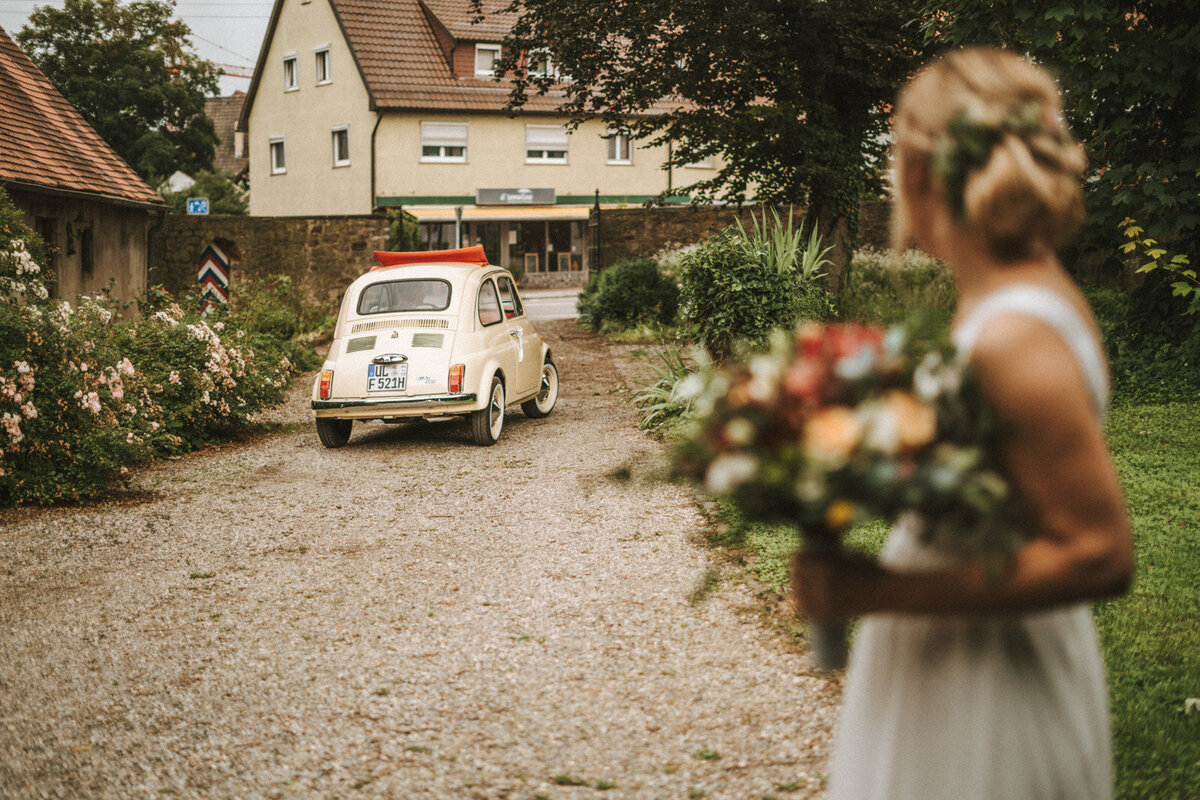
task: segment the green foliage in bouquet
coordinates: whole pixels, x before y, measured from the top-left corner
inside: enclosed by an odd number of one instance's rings
[[[957,550],[977,552],[1010,547],[1017,529],[1007,484],[994,463],[994,423],[973,379],[945,340],[922,337],[913,329],[898,326],[886,329],[855,324],[803,325],[793,333],[779,332],[772,336],[769,349],[732,360],[722,368],[707,367],[681,383],[679,394],[692,403],[694,424],[677,451],[676,468],[717,496],[731,498],[748,520],[796,522],[802,530],[843,531],[856,522],[877,518],[892,520],[904,511],[917,512],[927,523],[924,533]]]
[[[825,320],[836,315],[831,295],[816,281],[824,254],[818,238],[809,242],[806,249],[800,250],[800,234],[777,225],[772,229],[765,220],[748,231],[732,226],[685,255],[681,279],[681,320],[695,329],[700,344],[717,360],[729,357],[740,343],[763,346],[774,329],[792,329],[801,320]]]
[[[581,292],[577,304],[582,321],[593,330],[615,327],[629,327],[646,322],[669,324],[675,317],[678,305],[679,290],[672,281],[662,275],[653,259],[642,258],[621,261],[605,269]]]

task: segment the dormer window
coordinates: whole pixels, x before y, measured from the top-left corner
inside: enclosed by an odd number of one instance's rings
[[[501,55],[501,46],[494,44],[475,44],[475,64],[474,71],[476,77],[491,78],[495,77],[495,66]]]
[[[283,56],[283,75],[284,91],[293,91],[299,89],[298,70],[298,56],[294,53]]]
[[[331,82],[331,67],[330,46],[326,45],[315,50],[315,76],[317,85],[327,84]]]
[[[529,76],[537,78],[553,77],[557,77],[554,68],[551,56],[548,51],[540,50],[531,52],[529,56],[528,71]]]

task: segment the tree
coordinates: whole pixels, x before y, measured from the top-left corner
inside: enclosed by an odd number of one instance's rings
[[[941,0],[927,4],[929,38],[941,46],[977,43],[997,44],[1028,54],[1054,72],[1063,85],[1066,113],[1074,131],[1086,141],[1092,169],[1087,186],[1090,217],[1084,245],[1097,253],[1115,254],[1122,240],[1122,219],[1133,218],[1155,239],[1185,253],[1200,257],[1200,33],[1194,0],[1082,0],[1030,3],[1025,0],[993,0],[987,4],[966,0]]]
[[[170,192],[160,189],[159,193],[175,213],[185,213],[187,198],[204,197],[209,199],[210,213],[244,215],[248,210],[248,194],[227,174],[216,170],[200,172],[196,175],[192,186],[179,192]]]
[[[865,3],[843,0],[748,0],[734,4],[717,0],[516,0],[503,11],[518,14],[498,69],[513,79],[509,110],[521,109],[532,92],[560,97],[559,110],[575,124],[598,117],[649,145],[670,144],[669,167],[676,168],[716,155],[723,165],[715,178],[670,190],[692,192],[695,197],[805,204],[826,231],[842,218],[854,223],[862,196],[880,188],[890,102],[898,86],[917,63],[920,31],[909,3],[893,0]],[[554,71],[528,71],[528,53],[549,54]],[[478,13],[485,12],[481,0],[472,0]],[[553,72],[570,77],[559,83]]]
[[[40,69],[114,150],[154,186],[177,169],[194,174],[211,168],[217,137],[212,123],[204,113],[204,98],[217,92],[217,69],[190,51],[190,29],[174,17],[174,0],[137,0],[125,6],[114,0],[65,0],[64,7],[38,6],[15,38]]]

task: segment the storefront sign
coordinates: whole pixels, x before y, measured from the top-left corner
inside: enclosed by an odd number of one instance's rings
[[[556,190],[552,188],[476,188],[476,205],[553,205],[556,201]]]

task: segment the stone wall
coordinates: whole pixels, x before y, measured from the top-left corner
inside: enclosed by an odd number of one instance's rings
[[[691,244],[712,236],[738,220],[748,228],[752,225],[751,214],[761,216],[763,209],[707,206],[697,207],[688,206],[668,207],[605,209],[600,212],[600,261],[603,266],[609,266],[623,259],[651,255],[666,247]],[[890,204],[883,201],[870,201],[863,206],[855,247],[887,247]],[[840,232],[832,239],[823,233],[824,244],[836,247],[829,257],[838,265],[846,264],[844,232]],[[800,224],[804,217],[804,209],[797,208],[792,211],[795,223]]]
[[[375,264],[373,251],[386,249],[388,234],[387,218],[374,216],[286,217],[259,217],[232,215],[191,216],[167,215],[160,226],[151,233],[150,283],[160,283],[173,292],[194,291],[197,287],[197,271],[201,253],[207,245],[217,241],[232,258],[231,283],[235,284],[241,276],[288,275],[315,300],[334,303],[348,284]]]

